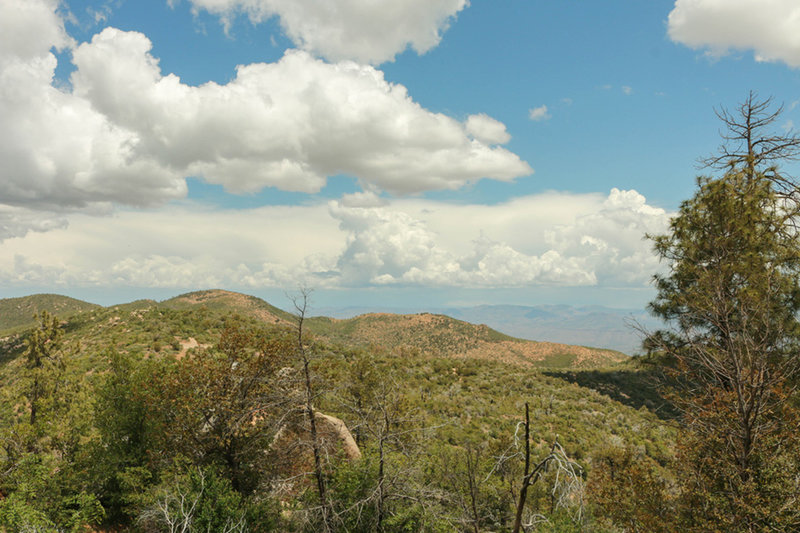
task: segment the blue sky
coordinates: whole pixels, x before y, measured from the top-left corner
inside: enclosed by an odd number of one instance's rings
[[[0,172],[0,297],[52,291],[107,304],[143,297],[165,298],[187,290],[218,287],[255,294],[283,306],[284,292],[303,284],[313,288],[320,306],[436,307],[490,303],[558,303],[640,307],[654,296],[648,280],[659,267],[643,234],[665,231],[670,214],[694,191],[697,158],[712,153],[720,142],[714,107],[734,108],[752,90],[786,105],[779,130],[800,124],[800,7],[792,0],[608,0],[601,2],[517,0],[411,0],[399,3],[380,0],[65,0],[1,0],[0,5],[0,107],[3,168]]]

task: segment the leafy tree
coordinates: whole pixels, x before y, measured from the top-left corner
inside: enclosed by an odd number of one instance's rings
[[[668,272],[654,276],[658,294],[649,308],[673,327],[650,335],[646,345],[667,357],[672,401],[681,411],[683,429],[677,451],[686,530],[769,531],[800,528],[800,513],[796,504],[800,492],[796,482],[800,469],[796,431],[796,386],[800,368],[797,352],[800,347],[800,246],[794,226],[799,205],[776,191],[775,170],[760,168],[773,160],[759,155],[756,148],[776,141],[760,143],[755,126],[767,125],[775,118],[751,96],[742,108],[745,121],[732,137],[747,139],[745,158],[729,157],[730,169],[720,178],[699,178],[696,196],[683,203],[667,235],[654,237],[655,250],[667,264]]]
[[[285,332],[256,329],[232,319],[222,334],[216,348],[199,350],[178,361],[163,364],[158,375],[150,375],[151,382],[143,393],[145,405],[152,419],[149,423],[155,443],[153,459],[157,459],[167,453],[167,458],[182,455],[199,465],[215,464],[221,467],[235,490],[246,494],[255,490],[259,481],[268,471],[268,451],[281,419],[294,404],[293,384],[277,371],[286,365],[295,348],[291,338]]]
[[[669,533],[679,529],[675,522],[675,507],[674,488],[670,482],[667,474],[650,458],[630,448],[609,447],[595,454],[592,463],[592,474],[589,478],[587,490],[596,510],[596,514],[622,526],[634,533]]]
[[[92,451],[93,461],[90,470],[98,494],[107,512],[107,519],[114,524],[125,524],[137,513],[138,496],[153,478],[154,472],[148,466],[148,448],[153,445],[152,434],[144,392],[160,367],[155,361],[142,360],[135,356],[110,349],[106,352],[109,360],[109,371],[94,389],[94,420],[100,438]]]

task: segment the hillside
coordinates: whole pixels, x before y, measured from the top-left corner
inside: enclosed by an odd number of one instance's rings
[[[674,430],[662,420],[670,415],[648,381],[646,371],[618,352],[517,339],[488,328],[440,315],[370,314],[346,320],[317,317],[307,319],[316,410],[321,418],[341,421],[357,444],[359,451],[342,460],[335,447],[325,454],[332,478],[332,497],[344,517],[352,507],[344,490],[358,491],[355,480],[360,479],[367,494],[373,494],[379,446],[389,446],[385,467],[396,476],[392,490],[441,495],[422,510],[396,500],[395,511],[438,522],[437,531],[446,531],[461,490],[464,468],[478,468],[485,488],[483,496],[506,522],[512,507],[503,492],[519,479],[520,461],[511,460],[503,472],[495,471],[495,457],[518,445],[519,422],[528,403],[532,414],[532,453],[541,460],[556,440],[589,480],[609,448],[638,450],[656,470],[670,463]],[[260,490],[247,497],[256,505],[265,497],[278,507],[307,505],[307,492],[314,486],[310,477],[299,475],[313,466],[302,428],[302,367],[295,348],[290,315],[252,296],[216,290],[188,293],[163,302],[141,300],[106,308],[93,306],[62,319],[65,392],[58,402],[42,405],[55,413],[42,431],[59,431],[68,436],[74,452],[67,456],[54,447],[51,460],[57,465],[45,481],[62,492],[51,501],[71,502],[73,492],[89,486],[106,511],[102,530],[124,531],[163,492],[179,457],[239,481],[258,479]],[[0,340],[0,433],[16,434],[27,422],[24,399],[26,383],[25,331]],[[250,472],[231,467],[206,428],[209,422],[251,420],[217,427],[234,438],[248,458],[242,465],[262,465]],[[273,531],[300,531],[291,515],[277,514]],[[533,505],[553,509],[544,484],[532,494]],[[0,476],[0,491],[24,482]],[[263,349],[270,354],[252,365],[246,357]],[[145,469],[155,469],[132,485],[124,484]],[[275,433],[285,420],[294,420],[292,429]],[[124,483],[105,484],[119,472]],[[34,304],[23,300],[15,303],[22,309]],[[222,342],[232,327],[237,333]]]
[[[100,308],[101,306],[65,296],[53,294],[38,294],[25,297],[0,299],[0,334],[6,333],[30,327],[37,322],[34,316],[42,311],[47,311],[62,318],[66,318],[82,312]]]
[[[476,325],[446,316],[426,313],[411,315],[400,315],[384,313],[376,313],[343,320],[324,318],[313,318],[309,320],[309,330],[327,340],[350,345],[376,345],[396,351],[416,350],[425,355],[492,360],[527,366],[560,367],[597,367],[618,363],[625,360],[626,356],[619,352],[558,343],[540,342],[518,339],[501,333],[485,325]]]
[[[216,289],[192,292],[180,295],[159,304],[164,307],[178,310],[195,308],[201,306],[217,311],[237,313],[247,316],[251,316],[268,323],[277,324],[289,324],[293,323],[292,315],[256,297],[229,291]]]
[[[642,337],[634,325],[650,330],[658,329],[663,326],[658,319],[642,309],[619,309],[596,305],[588,306],[553,305],[478,305],[467,307],[447,307],[425,310],[432,313],[444,315],[475,324],[485,324],[498,331],[514,337],[554,343],[590,346],[622,352],[629,355],[640,353]],[[414,314],[424,310],[416,308],[378,307],[323,307],[314,311],[331,318],[346,319],[371,313]]]
[[[74,327],[83,338],[83,343],[92,344],[112,336],[129,341],[145,351],[175,348],[178,352],[184,344],[198,342],[197,337],[203,337],[203,327],[197,328],[199,312],[207,322],[212,316],[216,321],[231,315],[238,315],[276,326],[292,326],[296,320],[292,315],[256,297],[223,290],[206,290],[183,294],[159,303],[151,300],[140,300],[107,308],[56,295],[37,295],[28,297],[0,300],[0,331],[11,333],[32,325],[34,312],[46,310],[64,319],[74,317]],[[625,360],[626,356],[619,352],[560,343],[530,341],[511,337],[482,324],[478,325],[437,314],[424,313],[409,315],[374,313],[343,320],[324,317],[311,317],[306,320],[307,330],[321,340],[346,347],[372,346],[398,353],[417,353],[428,356],[491,360],[519,365],[558,368],[596,368],[615,364]],[[195,318],[178,318],[184,312]],[[120,334],[121,323],[128,324],[123,328]],[[142,321],[152,321],[145,326]]]
[[[642,334],[633,326],[638,325],[650,330],[655,330],[662,326],[661,322],[643,310],[626,309],[616,309],[600,306],[537,305],[533,306],[483,305],[469,308],[454,308],[441,310],[449,316],[474,323],[484,323],[505,333],[519,337],[544,341],[602,347],[630,354],[641,353]]]
[[[343,320],[324,317],[310,317],[306,323],[309,332],[324,341],[348,347],[373,346],[400,353],[418,353],[429,356],[492,360],[520,365],[559,368],[586,368],[603,367],[624,361],[626,356],[619,352],[560,343],[530,341],[511,337],[486,326],[473,324],[446,316],[427,313],[408,315],[374,313]],[[163,315],[178,312],[201,312],[218,318],[236,314],[271,325],[290,326],[296,321],[292,315],[256,297],[224,290],[206,290],[184,294],[159,303],[151,300],[142,300],[106,308],[57,295],[37,295],[28,297],[0,300],[0,331],[11,333],[32,325],[34,312],[46,310],[63,318],[76,317],[75,323],[85,327],[84,336],[95,339],[118,334],[119,321],[131,322],[124,331],[129,333],[148,314],[159,318],[145,328],[152,339],[137,338],[136,344],[143,350],[181,345],[202,334],[201,330],[190,333],[181,330],[181,324],[170,325]]]

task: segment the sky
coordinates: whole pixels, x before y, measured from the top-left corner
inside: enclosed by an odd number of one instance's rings
[[[694,194],[699,158],[713,154],[720,144],[719,109],[734,109],[752,91],[785,107],[777,128],[787,133],[800,123],[800,4],[795,0],[402,0],[0,0],[0,299],[47,291],[107,305],[143,298],[164,299],[191,290],[219,288],[246,292],[286,308],[288,294],[303,286],[313,290],[312,305],[434,308],[488,304],[559,304],[641,308],[655,295],[650,279],[662,266],[644,235],[664,233],[681,202]]]

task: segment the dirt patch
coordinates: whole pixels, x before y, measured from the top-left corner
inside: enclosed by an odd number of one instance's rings
[[[180,352],[174,356],[178,359],[181,359],[187,354],[190,349],[197,348],[207,348],[212,345],[206,344],[199,344],[197,340],[191,337],[186,340],[179,341],[181,348]]]

